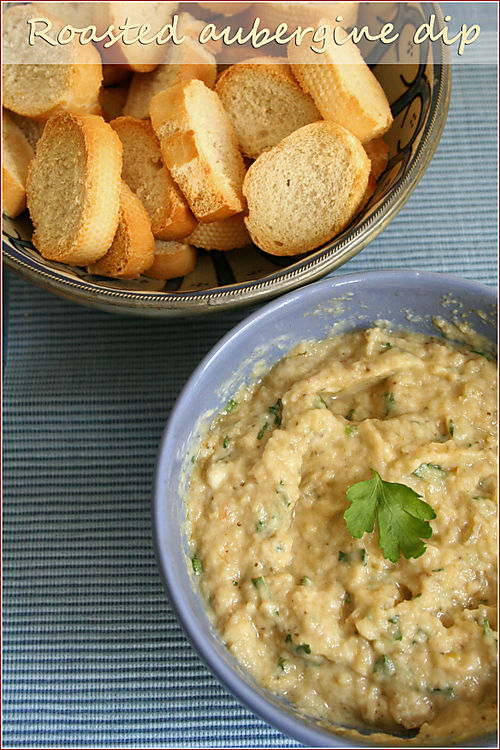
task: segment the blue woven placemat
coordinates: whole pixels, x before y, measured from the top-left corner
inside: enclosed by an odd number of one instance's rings
[[[11,276],[9,291],[6,360],[4,373],[3,654],[3,747],[294,747],[298,746],[239,705],[215,680],[189,645],[169,605],[156,569],[150,530],[150,491],[157,446],[173,402],[190,373],[213,344],[247,313],[239,311],[192,321],[125,319],[77,307]],[[460,65],[455,68],[450,114],[441,143],[429,169],[411,199],[387,230],[339,272],[389,268],[424,269],[451,273],[495,285],[497,230],[497,67]]]

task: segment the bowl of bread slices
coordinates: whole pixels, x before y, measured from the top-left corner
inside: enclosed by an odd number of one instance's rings
[[[4,4],[2,21],[3,137],[3,256],[9,267],[34,283],[67,298],[108,311],[151,316],[196,314],[260,302],[324,276],[350,259],[378,235],[403,206],[429,164],[445,124],[452,80],[444,49],[428,43],[412,45],[413,32],[432,12],[443,23],[439,7],[429,3],[170,3],[42,2],[29,4]],[[152,21],[159,28],[174,21],[181,43],[140,45],[81,43],[76,35],[65,44],[28,46],[26,28],[34,18],[54,33],[68,34],[67,28],[96,30],[95,39],[113,24],[117,27],[125,14],[137,25]],[[218,29],[276,28],[285,21],[290,29],[322,26],[341,43],[327,43],[321,56],[309,44],[225,45],[221,39],[203,34],[210,22]],[[392,44],[354,44],[352,28],[377,28],[390,21],[399,34]]]

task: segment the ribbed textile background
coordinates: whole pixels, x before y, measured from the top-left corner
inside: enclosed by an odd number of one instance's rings
[[[225,332],[248,313],[236,312],[203,319],[155,321],[114,317],[72,305],[11,276],[9,293],[4,391],[3,630],[3,747],[163,748],[168,747],[296,747],[294,743],[242,708],[214,679],[188,643],[172,611],[156,570],[150,527],[151,483],[158,444],[172,404],[194,367]],[[495,285],[497,236],[497,67],[461,65],[455,67],[451,107],[445,132],[431,166],[406,206],[383,234],[338,273],[376,269],[422,269],[450,273]]]

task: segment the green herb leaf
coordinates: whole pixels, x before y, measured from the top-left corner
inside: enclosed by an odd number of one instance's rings
[[[309,644],[301,644],[296,647],[296,651],[297,653],[302,652],[308,654],[312,653],[311,652],[311,648]]]
[[[344,562],[346,563],[350,561],[350,557],[348,553],[345,553],[341,551],[339,551],[338,558],[339,561]]]
[[[384,653],[384,655],[376,660],[374,667],[374,672],[381,672],[387,676],[392,676],[395,671],[395,666],[393,661],[388,657]]]
[[[290,643],[292,642],[292,638],[290,633],[286,634],[285,643]]]
[[[483,627],[484,635],[487,636],[491,636],[492,634],[492,630],[489,624],[489,622],[488,618],[484,618],[483,623]]]
[[[196,575],[200,575],[203,571],[203,566],[201,561],[197,556],[193,556],[191,561],[194,574]]]
[[[363,548],[359,550],[360,561],[361,560],[363,566],[366,566],[367,564],[366,558],[367,554],[365,549]]]
[[[280,657],[278,663],[279,668],[283,671],[285,671],[285,667],[287,663],[285,659],[282,657]]]
[[[227,448],[229,444],[230,436],[226,435],[224,438],[223,443],[223,448]]]
[[[347,528],[353,537],[361,538],[365,532],[372,533],[377,518],[379,534],[379,545],[383,552],[383,557],[397,563],[400,556],[400,549],[406,559],[419,557],[427,549],[421,540],[431,537],[432,530],[428,520],[437,517],[432,508],[422,500],[420,495],[410,488],[402,484],[384,481],[377,472],[371,469],[375,476],[371,479],[354,484],[347,490],[346,498],[350,505],[344,513]]]
[[[447,470],[443,469],[440,465],[428,463],[423,463],[414,470],[412,474],[426,481],[430,481],[433,479],[446,477],[448,473]]]
[[[324,408],[328,409],[328,405],[321,395],[322,394],[317,394],[317,395],[313,403],[313,408]]]
[[[256,439],[261,440],[266,430],[269,426],[269,422],[268,424],[267,420],[259,432]]]
[[[345,418],[346,420],[351,421],[352,421],[354,416],[355,410],[353,407],[352,409],[350,409]]]
[[[309,586],[313,584],[312,583],[311,579],[306,576],[303,576],[301,580],[301,585],[305,586]]]
[[[455,428],[454,422],[451,418],[449,421],[449,431],[450,437],[452,437],[454,436]]]
[[[349,425],[345,427],[345,434],[349,437],[355,437],[358,432],[358,427],[354,425]]]
[[[230,414],[238,405],[238,401],[237,403],[234,399],[230,399],[226,405],[225,410],[225,414]]]
[[[382,396],[385,406],[385,415],[387,416],[394,410],[395,406],[395,395],[391,392],[385,392]]]
[[[402,634],[400,629],[399,628],[395,631],[394,636],[394,640],[399,641],[403,640],[402,639]]]
[[[282,420],[282,415],[283,407],[281,398],[279,398],[274,405],[269,407],[268,411],[274,415],[274,422],[275,426],[281,426]]]

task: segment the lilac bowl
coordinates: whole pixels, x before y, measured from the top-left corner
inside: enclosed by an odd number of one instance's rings
[[[391,322],[394,327],[439,336],[433,321],[434,315],[452,323],[457,315],[464,316],[475,331],[496,343],[496,290],[474,282],[434,273],[386,271],[336,276],[294,291],[262,307],[228,333],[207,355],[193,373],[174,406],[160,446],[154,487],[153,520],[154,535],[158,564],[172,604],[190,640],[208,666],[234,696],[268,723],[309,747],[378,747],[369,737],[374,731],[367,726],[356,727],[360,739],[353,740],[340,736],[333,725],[330,730],[295,709],[283,699],[273,695],[259,685],[238,664],[223,644],[209,620],[205,605],[191,575],[185,524],[184,496],[189,478],[190,458],[212,416],[220,412],[231,395],[242,385],[250,382],[255,365],[263,361],[270,366],[303,339],[323,339],[335,328],[335,334],[369,326],[379,319]],[[479,737],[454,747],[497,747],[495,735]],[[396,745],[405,745],[410,737],[402,735],[394,740]]]

